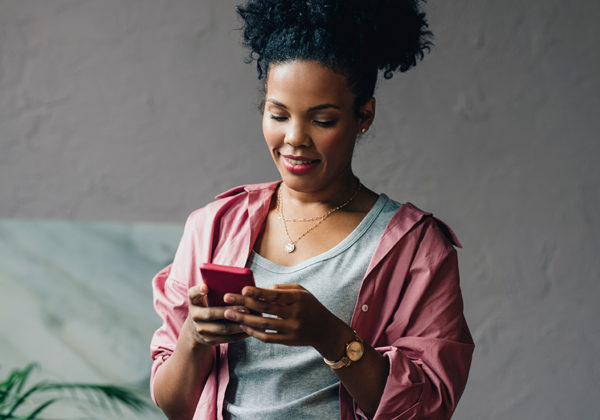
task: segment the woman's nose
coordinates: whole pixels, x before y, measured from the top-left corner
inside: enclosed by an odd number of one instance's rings
[[[297,122],[289,125],[285,137],[285,142],[290,145],[296,147],[303,146],[307,146],[311,144],[311,140],[309,134],[305,128],[304,124]]]

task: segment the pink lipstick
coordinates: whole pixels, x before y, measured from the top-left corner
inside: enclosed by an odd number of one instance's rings
[[[283,166],[290,172],[294,174],[303,174],[309,171],[319,163],[319,159],[315,160],[300,156],[288,155],[280,155]]]

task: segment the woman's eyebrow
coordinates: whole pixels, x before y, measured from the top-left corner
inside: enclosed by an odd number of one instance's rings
[[[339,109],[337,110],[342,109],[338,106],[333,104],[331,104],[325,103],[327,104],[322,104],[311,107],[308,110],[308,112],[330,108]],[[280,102],[274,99],[270,98],[271,99],[267,99],[267,102],[271,103],[284,109],[287,109],[287,106]]]
[[[339,111],[340,107],[332,104],[322,104],[320,105],[319,105],[309,108],[308,112],[319,110],[330,108],[338,109]]]
[[[267,102],[271,103],[282,108],[287,109],[287,106],[282,103],[277,101],[273,99],[267,99]]]

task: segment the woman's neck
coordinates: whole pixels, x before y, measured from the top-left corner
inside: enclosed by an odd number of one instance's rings
[[[281,191],[279,192],[286,217],[294,218],[297,217],[315,217],[327,212],[327,211],[346,202],[355,195],[360,186],[359,180],[351,173],[337,182],[331,183],[324,188],[312,191],[303,191],[295,189],[289,186],[284,182],[280,186]]]

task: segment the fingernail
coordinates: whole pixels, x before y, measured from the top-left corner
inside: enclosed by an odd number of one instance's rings
[[[227,303],[233,303],[235,299],[234,298],[233,296],[227,294],[227,295],[224,296],[224,302]]]
[[[225,318],[232,320],[236,319],[235,318],[235,314],[230,310],[226,310],[224,314]]]
[[[246,332],[247,329],[246,326],[242,325],[240,325],[240,329],[245,332]]]
[[[247,289],[244,289],[242,293],[244,296],[248,296],[251,297],[252,295],[252,291]]]
[[[246,314],[247,313],[249,313],[248,309],[244,307],[241,307],[237,309],[238,312]]]

